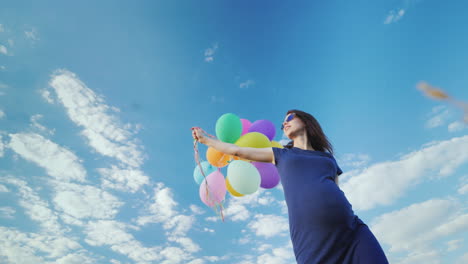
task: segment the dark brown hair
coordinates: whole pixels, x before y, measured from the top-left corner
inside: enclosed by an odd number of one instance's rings
[[[327,152],[333,155],[333,147],[329,140],[324,133],[320,125],[316,119],[310,114],[302,111],[293,109],[294,110],[290,110],[285,114],[287,115],[291,113],[295,113],[296,117],[300,119],[305,125],[306,130],[307,134],[307,138],[313,149],[318,151]],[[294,147],[294,143],[295,142],[291,141],[283,147],[290,148]]]

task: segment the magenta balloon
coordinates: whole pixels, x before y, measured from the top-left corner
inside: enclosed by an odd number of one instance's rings
[[[280,177],[276,167],[275,165],[271,163],[257,162],[252,162],[252,164],[256,167],[259,172],[261,177],[261,181],[260,185],[262,188],[269,189],[276,187],[280,181]]]
[[[274,124],[271,121],[267,120],[258,120],[253,123],[252,124],[249,129],[248,132],[258,132],[263,134],[268,137],[270,141],[274,139],[276,132]]]
[[[204,181],[200,185],[199,194],[202,202],[208,206],[212,207],[224,200],[227,191],[225,181],[223,174],[219,171],[215,171],[208,175]]]
[[[249,120],[245,119],[241,119],[242,127],[242,131],[241,135],[247,134],[249,129],[252,124]]]

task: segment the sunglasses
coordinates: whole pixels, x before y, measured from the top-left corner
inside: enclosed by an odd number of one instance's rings
[[[288,115],[283,123],[285,122],[289,122],[295,118],[296,116],[296,114],[294,113],[292,113]],[[282,131],[284,129],[284,125],[282,123],[281,128]]]

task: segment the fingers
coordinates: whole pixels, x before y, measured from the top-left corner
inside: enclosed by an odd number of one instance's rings
[[[195,140],[200,140],[201,137],[203,137],[201,130],[202,131],[199,127],[193,127],[191,128],[192,130],[192,135]]]

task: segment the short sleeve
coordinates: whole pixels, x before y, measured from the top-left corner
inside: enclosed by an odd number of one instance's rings
[[[341,175],[343,172],[341,168],[340,168],[338,164],[337,165],[337,175]]]
[[[283,148],[272,147],[272,148],[274,155],[275,165],[278,165],[281,161],[281,159],[285,151],[285,149]]]

